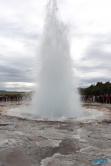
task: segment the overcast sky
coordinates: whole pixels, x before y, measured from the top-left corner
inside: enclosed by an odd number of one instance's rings
[[[0,0],[0,90],[4,89],[9,90],[31,90],[35,85],[35,75],[36,57],[41,37],[43,30],[45,15],[45,11],[47,0]],[[74,64],[74,70],[75,74],[78,79],[78,87],[86,87],[99,81],[111,81],[111,0],[58,0],[59,15],[64,22],[69,26],[71,41],[71,54]]]

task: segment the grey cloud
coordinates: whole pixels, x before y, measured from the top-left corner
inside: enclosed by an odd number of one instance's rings
[[[99,81],[105,82],[107,81],[111,81],[110,72],[111,74],[111,52],[108,52],[105,48],[106,44],[110,49],[111,39],[108,34],[101,36],[102,35],[96,37],[96,42],[95,39],[91,45],[86,49],[84,56],[80,59],[80,63],[76,64],[75,65],[75,66],[79,72],[83,73],[85,78],[84,78],[80,76],[81,81],[80,82],[81,87],[98,82]],[[97,76],[95,73],[98,73],[96,72],[100,73],[100,77],[99,74]],[[93,72],[93,76],[92,75]],[[94,77],[94,73],[95,75]]]
[[[26,41],[26,39],[31,40],[38,40],[40,36],[40,33],[37,33],[36,31],[36,33],[32,31],[33,32],[27,32],[27,34],[23,26],[21,26],[17,23],[9,22],[6,20],[0,20],[0,35],[3,36],[9,37],[13,38],[13,37],[25,39]]]
[[[77,70],[80,72],[81,72],[87,76],[87,74],[93,75],[92,74],[92,73],[99,72],[100,74],[104,72],[108,74],[109,74],[109,72],[111,69],[111,67],[108,66],[106,69],[105,67],[100,65],[90,66],[83,66],[85,65],[81,66],[82,65],[78,66],[80,65],[76,65]],[[95,76],[96,76],[96,75],[95,74]],[[80,76],[79,75],[79,77],[80,77]]]
[[[92,62],[97,62],[97,61],[101,63],[102,64],[105,62],[110,62],[111,60],[111,51],[109,52],[106,50],[105,49],[106,44],[108,48],[109,47],[110,50],[111,42],[111,34],[110,36],[107,34],[102,36],[100,34],[99,38],[98,36],[95,37],[96,41],[94,40],[86,50],[84,54],[84,57],[81,58],[81,62],[85,63],[83,62],[87,61],[91,62],[94,63]],[[94,66],[97,64],[93,64]]]
[[[1,56],[2,61],[0,61],[0,73],[1,79],[0,77],[0,82],[33,82],[35,79],[35,73],[33,60],[30,57],[25,59],[26,58],[14,58],[10,59],[10,57],[6,56]]]
[[[30,87],[22,85],[19,86],[15,84],[16,85],[7,87],[6,84],[7,83],[1,82],[0,83],[0,90],[5,90],[9,91],[7,90],[12,91],[17,91],[21,90],[19,91],[29,90],[33,90],[33,86],[31,87],[30,85]]]
[[[0,54],[0,88],[1,90],[3,86],[3,89],[7,88],[5,84],[7,82],[26,82],[30,83],[35,81],[35,72],[34,68],[35,64],[34,63],[35,59],[34,56],[33,57],[28,55],[24,56],[22,54],[23,54],[21,50],[21,54],[17,52],[12,50],[8,51],[7,49],[7,45],[2,45],[2,41],[0,42],[1,46],[2,50],[1,49]],[[39,40],[40,34],[32,30],[28,31],[27,31],[25,26],[19,23],[19,19],[14,22],[11,21],[0,17],[0,37],[2,38],[9,39],[13,41],[13,39],[17,41],[22,41],[25,46],[26,48],[27,46],[27,50],[30,50],[29,47],[32,49],[31,47],[33,47],[32,56],[33,54],[34,55],[35,47],[37,43],[37,40]],[[10,90],[16,88],[15,89],[17,88],[15,84],[15,88],[13,85],[13,88],[10,88]],[[23,89],[28,89],[28,87],[24,87]],[[2,53],[1,55],[1,51],[2,51]],[[22,89],[22,86],[21,87]]]
[[[23,70],[19,68],[16,68],[12,66],[4,66],[0,65],[0,73],[1,77],[0,81],[3,82],[30,82],[34,80],[34,78],[32,78],[32,75],[33,71],[31,70],[28,71],[23,69]]]
[[[95,46],[91,46],[88,50],[87,49],[86,56],[81,59],[83,62],[89,60],[87,61],[94,63],[92,62],[97,62],[98,61],[102,63],[104,63],[104,61],[108,61],[106,62],[111,61],[111,53],[109,52],[103,51],[102,49],[104,46],[99,47],[101,46],[98,47],[96,44]]]

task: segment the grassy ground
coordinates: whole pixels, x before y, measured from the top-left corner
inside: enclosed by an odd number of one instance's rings
[[[10,91],[6,91],[4,92],[0,92],[0,96],[16,96],[20,95],[21,96],[26,94],[26,92],[18,92]]]

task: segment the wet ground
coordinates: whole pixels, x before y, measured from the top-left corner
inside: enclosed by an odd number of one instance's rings
[[[111,105],[92,104],[85,104],[84,107],[87,108],[93,108],[103,112],[105,114],[101,117],[86,119],[79,119],[77,120],[71,119],[63,121],[39,120],[25,116],[23,117],[12,116],[7,114],[7,110],[20,107],[20,105],[10,104],[10,106],[3,103],[0,107],[0,166],[91,166],[95,165],[93,161],[96,158],[108,158],[108,162],[107,166],[111,166]]]

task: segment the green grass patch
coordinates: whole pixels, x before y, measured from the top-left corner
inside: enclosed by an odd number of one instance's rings
[[[8,91],[3,91],[5,92],[0,92],[0,96],[22,96],[28,94],[25,92],[20,92]]]

